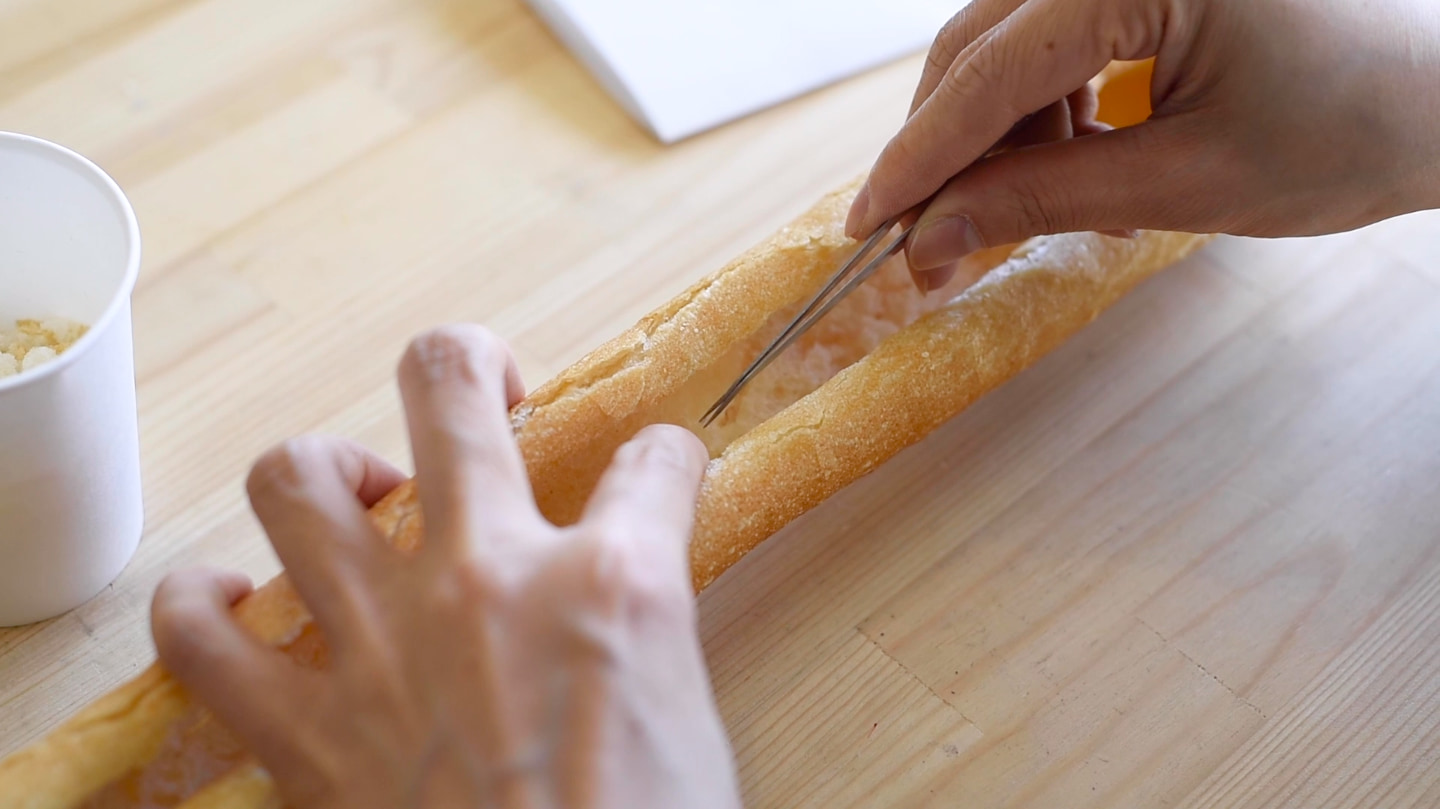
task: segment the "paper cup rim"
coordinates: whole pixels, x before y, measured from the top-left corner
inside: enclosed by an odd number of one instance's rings
[[[101,315],[93,324],[89,324],[85,334],[55,359],[35,369],[0,379],[0,393],[26,386],[58,373],[75,362],[93,345],[99,341],[106,330],[126,305],[135,288],[141,263],[141,244],[138,222],[131,203],[115,181],[93,161],[66,147],[38,137],[0,130],[0,145],[10,142],[55,155],[74,164],[97,180],[101,186],[121,212],[129,244],[124,275]]]

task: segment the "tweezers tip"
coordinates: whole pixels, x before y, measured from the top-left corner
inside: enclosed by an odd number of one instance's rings
[[[730,404],[733,400],[733,396],[728,392],[714,403],[708,411],[701,417],[700,422],[702,428],[708,428]]]
[[[876,244],[900,222],[903,214],[894,217],[868,236],[857,250],[835,275],[829,284],[820,291],[810,303],[771,344],[766,347],[741,376],[711,407],[700,419],[701,428],[707,428],[730,406],[745,383],[791,342],[792,333],[798,328],[803,334],[820,316],[810,319],[816,308],[853,267],[870,255]],[[861,282],[884,260],[893,254],[898,246],[902,245],[909,232],[908,227],[890,246],[874,257],[861,273]]]

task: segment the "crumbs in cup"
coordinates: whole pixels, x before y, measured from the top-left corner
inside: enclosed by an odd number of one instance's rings
[[[13,330],[0,325],[0,379],[30,370],[56,358],[85,334],[87,327],[72,321],[56,318],[48,318],[43,320],[25,319],[16,321]]]

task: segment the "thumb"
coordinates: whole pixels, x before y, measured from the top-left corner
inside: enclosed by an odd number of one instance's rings
[[[910,264],[917,272],[942,267],[982,248],[1020,242],[1033,236],[1082,231],[1117,231],[1147,229],[1210,232],[1236,200],[1224,192],[1224,178],[1237,167],[1220,159],[1183,119],[1157,119],[1135,126],[1001,153],[977,162],[949,181],[934,197],[921,216],[906,246]]]

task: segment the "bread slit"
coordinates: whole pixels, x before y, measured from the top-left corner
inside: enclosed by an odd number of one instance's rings
[[[704,440],[714,459],[736,439],[818,389],[830,379],[871,352],[880,342],[945,304],[1007,258],[1014,248],[1008,246],[982,252],[961,262],[954,278],[943,288],[924,295],[913,284],[903,257],[894,258],[811,328],[744,388],[734,402],[708,427],[700,427],[697,418],[793,319],[804,303],[793,304],[770,318],[765,327],[730,350],[722,359],[682,388],[672,399],[673,422],[690,428]]]

